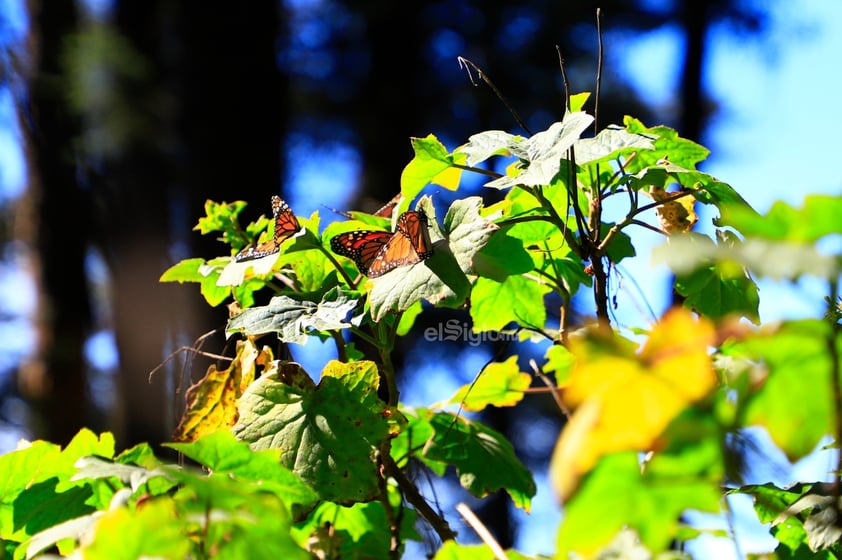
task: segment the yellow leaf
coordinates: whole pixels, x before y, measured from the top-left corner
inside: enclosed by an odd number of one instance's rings
[[[237,401],[255,377],[255,363],[266,363],[265,350],[260,353],[251,340],[247,339],[237,343],[237,354],[227,369],[219,370],[215,365],[211,365],[204,377],[188,389],[186,396],[186,409],[173,435],[174,441],[190,442],[218,429],[233,426],[237,418]]]
[[[461,169],[454,167],[450,167],[437,174],[431,181],[431,183],[437,184],[449,190],[454,191],[459,187],[462,171]],[[464,163],[466,156],[462,155],[459,159],[464,160],[460,163]]]
[[[624,339],[613,333],[599,333],[580,339],[571,339],[570,348],[576,359],[563,398],[573,413],[557,444],[551,468],[553,481],[561,499],[567,499],[575,489],[581,476],[588,472],[603,455],[626,450],[649,451],[658,448],[659,441],[670,422],[694,402],[701,400],[712,392],[718,382],[707,350],[715,342],[715,331],[707,321],[695,318],[685,309],[673,309],[665,314],[638,352]]]
[[[690,230],[694,224],[698,221],[698,217],[694,210],[695,199],[691,194],[677,199],[667,202],[660,206],[656,207],[655,212],[662,229],[670,234],[678,232],[686,232]],[[675,192],[666,192],[662,187],[652,186],[649,193],[655,201],[661,201],[676,194]]]
[[[465,410],[474,411],[480,411],[490,405],[499,407],[515,405],[522,400],[525,390],[531,385],[531,378],[529,374],[520,372],[517,363],[517,356],[512,356],[504,362],[498,362],[490,363],[480,374],[474,383],[461,387],[450,400],[449,404],[461,404]]]

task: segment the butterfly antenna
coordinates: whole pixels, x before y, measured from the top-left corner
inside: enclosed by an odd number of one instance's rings
[[[471,71],[471,67],[475,71],[480,79],[488,85],[497,97],[509,111],[515,119],[518,124],[528,135],[533,136],[532,132],[515,109],[485,73],[475,64],[471,61],[463,57],[459,56],[457,59],[461,68],[465,69],[471,82],[474,86],[478,85],[473,78]]]
[[[340,215],[349,219],[353,219],[352,215],[350,213],[343,211],[338,210],[328,206],[321,204],[322,207],[333,212],[338,215]]]

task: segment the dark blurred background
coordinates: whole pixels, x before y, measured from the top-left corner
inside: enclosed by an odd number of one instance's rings
[[[6,290],[5,337],[26,339],[0,363],[0,432],[66,443],[82,426],[115,432],[120,448],[142,441],[167,442],[179,415],[176,387],[184,371],[195,380],[208,365],[207,360],[174,360],[149,382],[149,373],[175,349],[224,324],[227,310],[207,307],[196,285],[159,284],[160,273],[183,258],[221,255],[226,247],[191,230],[203,212],[204,200],[247,200],[246,220],[269,213],[269,196],[280,193],[301,216],[319,209],[328,221],[336,218],[323,207],[373,209],[398,193],[401,170],[413,156],[408,138],[433,133],[451,149],[481,130],[498,129],[523,134],[506,106],[484,85],[475,86],[457,62],[458,55],[473,61],[489,76],[534,132],[562,117],[564,92],[556,47],[562,51],[572,92],[594,91],[597,66],[596,8],[601,7],[605,52],[599,113],[600,125],[621,121],[624,114],[677,128],[682,136],[705,142],[707,127],[721,104],[705,84],[713,28],[730,35],[736,44],[767,45],[771,53],[784,39],[770,32],[768,3],[741,1],[624,1],[416,2],[317,0],[231,2],[139,1],[6,0],[0,6],[0,86],[15,112],[4,121],[15,129],[25,164],[25,189],[2,200],[4,277],[14,274],[19,288]],[[499,348],[432,345],[411,337],[401,343],[405,400],[432,403],[417,396],[431,370],[458,362],[453,384],[466,383]],[[560,419],[550,403],[529,398],[517,410],[495,411],[486,420],[515,439],[530,466],[540,469],[550,453]],[[673,64],[673,80],[656,98],[640,98],[621,60],[623,52],[656,33],[676,37],[670,51],[650,64]],[[486,517],[503,545],[513,543],[518,528],[504,500],[491,500]],[[17,298],[32,299],[35,308],[24,320],[15,315]],[[205,342],[205,350],[222,352],[225,340],[220,334]],[[319,346],[301,359],[325,361],[329,351]],[[431,314],[422,327],[444,319]]]

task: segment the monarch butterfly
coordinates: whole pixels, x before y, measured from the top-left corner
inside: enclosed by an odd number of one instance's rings
[[[279,251],[280,245],[283,241],[297,233],[301,228],[295,215],[285,201],[278,196],[273,196],[271,200],[273,216],[275,222],[273,238],[266,242],[256,247],[250,247],[237,254],[234,258],[236,262],[240,262],[264,257]]]
[[[376,278],[398,267],[416,264],[430,257],[433,252],[428,231],[428,220],[426,214],[421,210],[405,212],[399,216],[395,233],[364,230],[343,233],[331,238],[331,248],[335,253],[352,258],[362,272],[371,278]]]

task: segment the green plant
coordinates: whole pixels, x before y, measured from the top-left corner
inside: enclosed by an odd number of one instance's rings
[[[329,239],[342,232],[373,225],[388,229],[390,220],[360,213],[322,228],[319,214],[300,219],[304,232],[284,242],[280,252],[257,260],[237,262],[230,258],[268,229],[265,218],[242,229],[237,219],[245,204],[208,202],[197,230],[218,235],[231,248],[228,256],[184,260],[163,273],[162,282],[197,282],[209,305],[237,302],[226,331],[237,338],[236,351],[227,368],[212,367],[189,391],[187,409],[170,445],[197,465],[183,468],[157,460],[145,444],[115,455],[112,437],[83,432],[65,449],[40,441],[0,458],[0,534],[7,553],[18,559],[51,549],[88,558],[195,557],[399,558],[407,539],[419,539],[415,524],[427,522],[444,543],[435,558],[494,558],[493,538],[481,546],[456,545],[453,527],[424,497],[408,472],[411,461],[439,476],[454,468],[463,487],[479,498],[504,490],[516,506],[528,511],[537,486],[505,437],[467,414],[490,407],[517,407],[534,380],[519,369],[516,353],[486,366],[475,382],[442,404],[417,409],[402,405],[391,354],[426,307],[469,308],[474,332],[508,332],[524,344],[546,344],[545,361],[535,367],[568,419],[555,448],[550,474],[565,516],[547,549],[560,559],[635,550],[664,553],[700,533],[681,522],[686,510],[722,512],[728,493],[754,495],[760,520],[772,523],[780,557],[838,557],[839,486],[807,484],[784,490],[770,485],[741,487],[730,441],[748,426],[763,426],[791,460],[810,454],[823,436],[842,432],[837,284],[840,260],[815,251],[815,241],[841,231],[842,197],[808,196],[802,209],[778,204],[761,217],[729,185],[695,168],[709,152],[665,127],[647,127],[633,117],[583,138],[594,118],[581,110],[588,96],[577,95],[562,121],[526,138],[499,131],[480,132],[451,152],[433,136],[411,140],[416,155],[403,172],[397,216],[413,202],[429,216],[434,256],[367,281],[351,260],[331,253]],[[664,233],[666,242],[657,255],[673,267],[684,308],[670,309],[655,325],[626,332],[610,325],[609,268],[634,255],[634,230],[643,227]],[[808,273],[828,281],[827,317],[759,327],[756,275],[793,279]],[[338,356],[315,379],[297,364],[278,360],[257,340],[268,333],[291,345],[316,337],[335,342]],[[478,196],[456,199],[440,220],[430,196],[419,196],[429,183],[458,191],[463,173],[488,176],[486,187],[504,192],[503,202],[486,207]],[[692,232],[697,202],[719,211],[715,239]],[[572,324],[571,298],[590,287],[596,316],[585,324]],[[607,199],[622,200],[622,218],[610,223],[602,216]],[[509,162],[504,175],[479,166],[497,160]],[[548,302],[559,302],[558,323],[548,325]],[[256,293],[274,295],[266,305],[256,305]],[[367,344],[367,357],[345,334]]]

